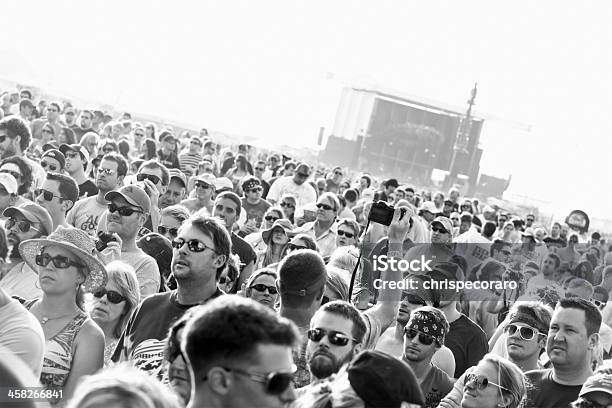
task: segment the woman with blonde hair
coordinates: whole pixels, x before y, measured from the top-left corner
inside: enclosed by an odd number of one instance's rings
[[[292,227],[293,227],[289,220],[285,219],[280,219],[275,221],[272,227],[262,232],[262,239],[267,246],[265,251],[261,251],[257,254],[256,269],[260,269],[279,262],[285,256],[289,243],[290,238],[293,237]]]
[[[90,306],[92,320],[93,319],[105,334],[104,365],[106,367],[112,365],[111,358],[119,339],[125,328],[130,317],[140,302],[140,293],[137,278],[133,267],[121,261],[114,261],[106,265],[108,280],[105,286],[93,292],[93,299]]]

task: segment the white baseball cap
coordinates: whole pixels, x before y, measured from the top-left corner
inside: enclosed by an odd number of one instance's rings
[[[8,173],[0,173],[0,183],[5,189],[9,194],[16,194],[18,190],[18,185],[16,180],[14,176]]]

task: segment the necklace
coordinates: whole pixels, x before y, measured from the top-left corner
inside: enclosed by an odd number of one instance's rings
[[[71,315],[75,313],[74,312],[73,310],[72,312],[58,316],[55,317],[41,316],[40,321],[41,325],[45,325],[48,321],[53,320],[57,320]],[[38,312],[40,312],[40,307],[38,307]]]

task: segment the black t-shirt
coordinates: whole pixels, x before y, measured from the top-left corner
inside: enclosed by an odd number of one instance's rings
[[[524,373],[531,386],[527,386],[527,391],[524,408],[561,408],[570,407],[572,402],[578,398],[582,385],[571,386],[559,384],[554,381],[552,375],[552,369],[547,369],[543,370],[535,370]]]
[[[245,265],[239,269],[241,269],[245,266],[256,260],[256,254],[252,246],[239,236],[232,232],[231,236],[232,246],[232,254],[237,254],[240,258],[240,262]]]
[[[78,186],[79,188],[79,198],[84,198],[94,196],[98,194],[98,189],[95,184],[92,180],[88,179],[83,183]]]
[[[168,169],[173,168],[181,169],[180,168],[180,166],[178,157],[176,153],[172,152],[168,155],[164,155],[161,148],[157,152],[157,156],[161,164],[165,165]]]
[[[488,344],[486,336],[482,329],[465,315],[461,313],[461,317],[450,324],[450,330],[445,339],[445,346],[451,350],[455,359],[456,366],[454,378],[458,378],[469,368],[476,365],[488,351]]]
[[[76,138],[76,142],[79,143],[82,137],[85,133],[92,132],[97,133],[93,128],[83,129],[79,126],[74,124],[71,128],[75,134]]]
[[[266,181],[262,179],[260,179],[260,182],[263,189],[262,198],[265,199],[266,199],[268,192],[270,188],[270,184]]]
[[[150,295],[139,305],[129,320],[124,332],[119,340],[112,358],[113,362],[131,360],[133,365],[140,369],[161,379],[163,375],[163,360],[165,341],[169,330],[174,323],[183,316],[185,312],[196,305],[183,305],[177,302],[177,290],[168,292]],[[216,292],[201,305],[224,294],[218,287]]]

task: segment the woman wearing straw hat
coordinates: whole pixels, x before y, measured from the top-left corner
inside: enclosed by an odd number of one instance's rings
[[[263,240],[267,246],[266,250],[258,253],[255,269],[260,269],[272,264],[280,262],[285,254],[288,247],[289,239],[293,236],[292,229],[292,225],[290,221],[286,219],[280,219],[275,221],[273,225],[269,229],[262,231],[262,236]]]
[[[102,331],[84,310],[84,292],[93,292],[106,286],[107,275],[104,265],[94,256],[95,246],[92,238],[83,231],[76,228],[59,226],[57,230],[50,234],[47,238],[26,240],[20,244],[19,251],[23,259],[39,276],[39,284],[43,293],[42,298],[28,301],[25,305],[41,324],[46,340],[44,360],[41,376],[41,383],[48,389],[61,389],[64,402],[69,399],[81,377],[95,373],[103,366],[104,350],[104,336]],[[59,403],[61,399],[55,398],[52,403]]]

